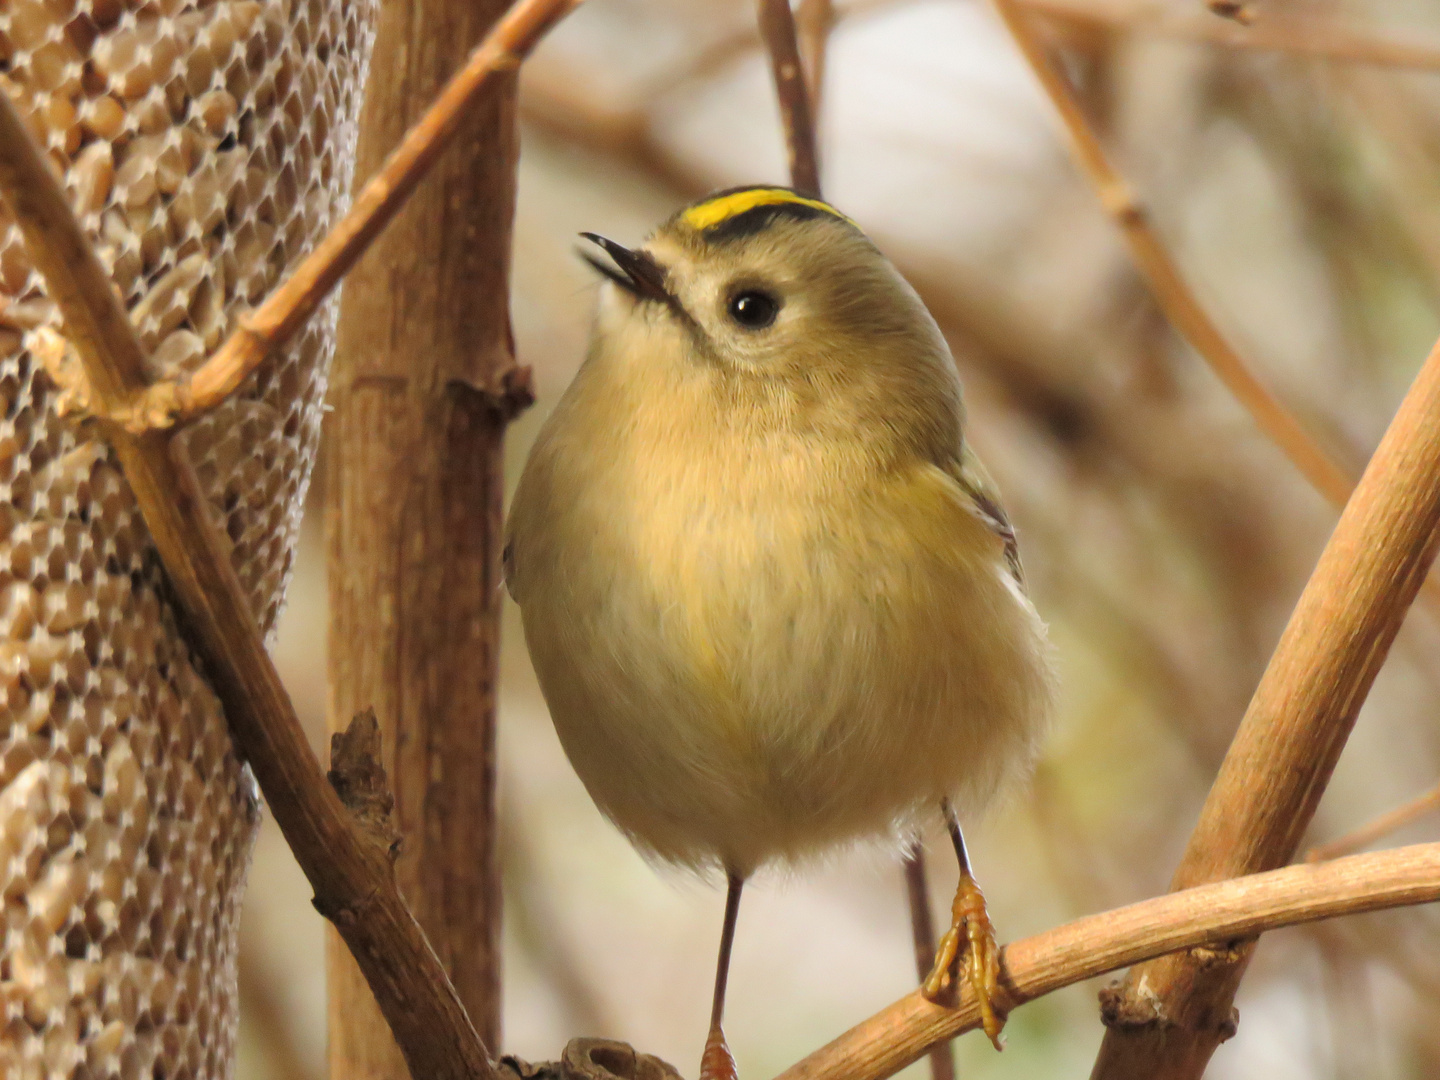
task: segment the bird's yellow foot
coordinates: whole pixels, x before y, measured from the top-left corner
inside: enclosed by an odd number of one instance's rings
[[[952,909],[952,924],[937,948],[934,964],[922,987],[922,993],[928,1000],[937,1001],[951,985],[953,968],[961,951],[962,933],[965,944],[963,960],[965,977],[977,996],[984,1030],[997,1050],[1004,1048],[1000,1036],[1005,1020],[995,1009],[999,976],[999,949],[993,926],[989,918],[983,894],[972,874],[962,872]]]
[[[738,1080],[736,1064],[730,1052],[721,1026],[717,1023],[711,1026],[702,1056],[700,1080]]]

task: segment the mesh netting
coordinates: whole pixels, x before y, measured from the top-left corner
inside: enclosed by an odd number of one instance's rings
[[[60,324],[12,222],[0,219],[0,695],[0,891],[3,895],[0,1074],[8,1078],[191,1080],[230,1075],[234,1050],[236,931],[246,866],[258,821],[258,796],[230,741],[219,703],[197,669],[167,605],[162,573],[126,483],[104,446],[53,413],[54,386],[25,347],[28,332]],[[193,369],[335,220],[348,195],[359,99],[373,26],[373,0],[0,0],[0,82],[57,168],[146,345],[157,378]],[[317,437],[336,309],[331,305],[222,407],[183,436],[263,628],[271,633],[283,596]]]

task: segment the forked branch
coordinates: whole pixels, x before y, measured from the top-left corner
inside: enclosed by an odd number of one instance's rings
[[[496,25],[355,198],[351,208],[289,276],[257,309],[239,320],[238,328],[205,363],[184,380],[140,388],[106,406],[105,416],[125,419],[132,430],[182,423],[214,408],[230,396],[261,363],[300,329],[400,209],[460,127],[463,118],[499,75],[514,71],[544,34],[583,0],[519,0]]]
[[[1002,950],[1001,979],[1007,1011],[1066,986],[1177,950],[1203,948],[1212,955],[1226,953],[1232,943],[1251,940],[1262,932],[1294,924],[1440,900],[1440,842],[1351,857],[1322,864],[1305,864],[1189,889],[1081,919],[1009,945]],[[883,1080],[923,1056],[929,1048],[980,1026],[978,1003],[967,983],[953,1008],[930,1003],[917,992],[904,997],[783,1072],[776,1080]]]
[[[1440,514],[1440,347],[1436,346],[1420,371],[1345,508],[1257,688],[1216,779],[1171,885],[1177,889],[1281,866],[1293,858],[1374,679],[1434,557]],[[1248,961],[1248,947],[1220,959],[1184,954],[1155,961],[1131,972],[1122,991],[1124,1023],[1110,1027],[1094,1075],[1097,1080],[1199,1078],[1216,1045],[1231,1033],[1230,1004]]]
[[[315,891],[315,905],[334,923],[368,980],[414,1077],[472,1080],[493,1075],[494,1067],[433,950],[396,889],[388,850],[361,832],[324,776],[265,648],[248,600],[208,516],[206,499],[170,430],[129,431],[108,422],[105,427],[222,702],[239,751],[251,766],[280,827]],[[206,407],[232,391],[268,351],[294,333],[413,189],[467,105],[481,92],[490,73],[514,67],[525,50],[578,0],[521,0],[477,51],[464,77],[450,84],[437,106],[409,136],[351,213],[292,278],[206,368]],[[66,335],[78,354],[98,417],[131,416],[147,391],[141,344],[60,187],[7,96],[0,93],[0,196],[21,228],[29,251],[65,321]]]

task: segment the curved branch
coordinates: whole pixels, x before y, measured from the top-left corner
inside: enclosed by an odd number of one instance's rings
[[[1171,885],[1177,889],[1281,865],[1293,858],[1366,697],[1435,554],[1440,513],[1440,348],[1437,344],[1407,394],[1329,540],[1262,677],[1206,801]],[[1121,1005],[1107,1034],[1093,1075],[1099,1080],[1199,1078],[1217,1044],[1234,1031],[1230,1004],[1244,973],[1250,950],[1240,948],[1233,956],[1203,964],[1188,956],[1165,957],[1130,972],[1116,1001]]]
[[[1440,842],[1351,857],[1322,864],[1305,864],[1184,890],[1078,920],[1008,945],[1002,950],[1001,979],[1008,1010],[1072,984],[1177,950],[1226,951],[1231,942],[1248,940],[1265,931],[1295,924],[1440,900]],[[967,983],[953,1009],[930,1003],[916,992],[902,998],[780,1074],[777,1080],[883,1080],[923,1056],[930,1047],[980,1026],[979,1008]]]
[[[1057,112],[1069,136],[1077,164],[1093,186],[1104,210],[1116,221],[1134,261],[1167,319],[1209,366],[1270,439],[1323,497],[1339,510],[1344,507],[1355,487],[1353,478],[1326,454],[1279,399],[1260,381],[1199,302],[1150,221],[1148,212],[1133,188],[1109,160],[1070,85],[1035,34],[1020,5],[1024,0],[991,0]],[[1426,580],[1421,586],[1432,611],[1440,610],[1440,584]]]

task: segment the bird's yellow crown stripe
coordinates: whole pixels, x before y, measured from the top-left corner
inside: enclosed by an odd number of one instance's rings
[[[691,207],[682,213],[681,220],[697,231],[710,229],[732,218],[761,206],[791,204],[803,206],[826,213],[854,225],[853,221],[825,202],[804,196],[785,188],[755,188],[724,194]]]

